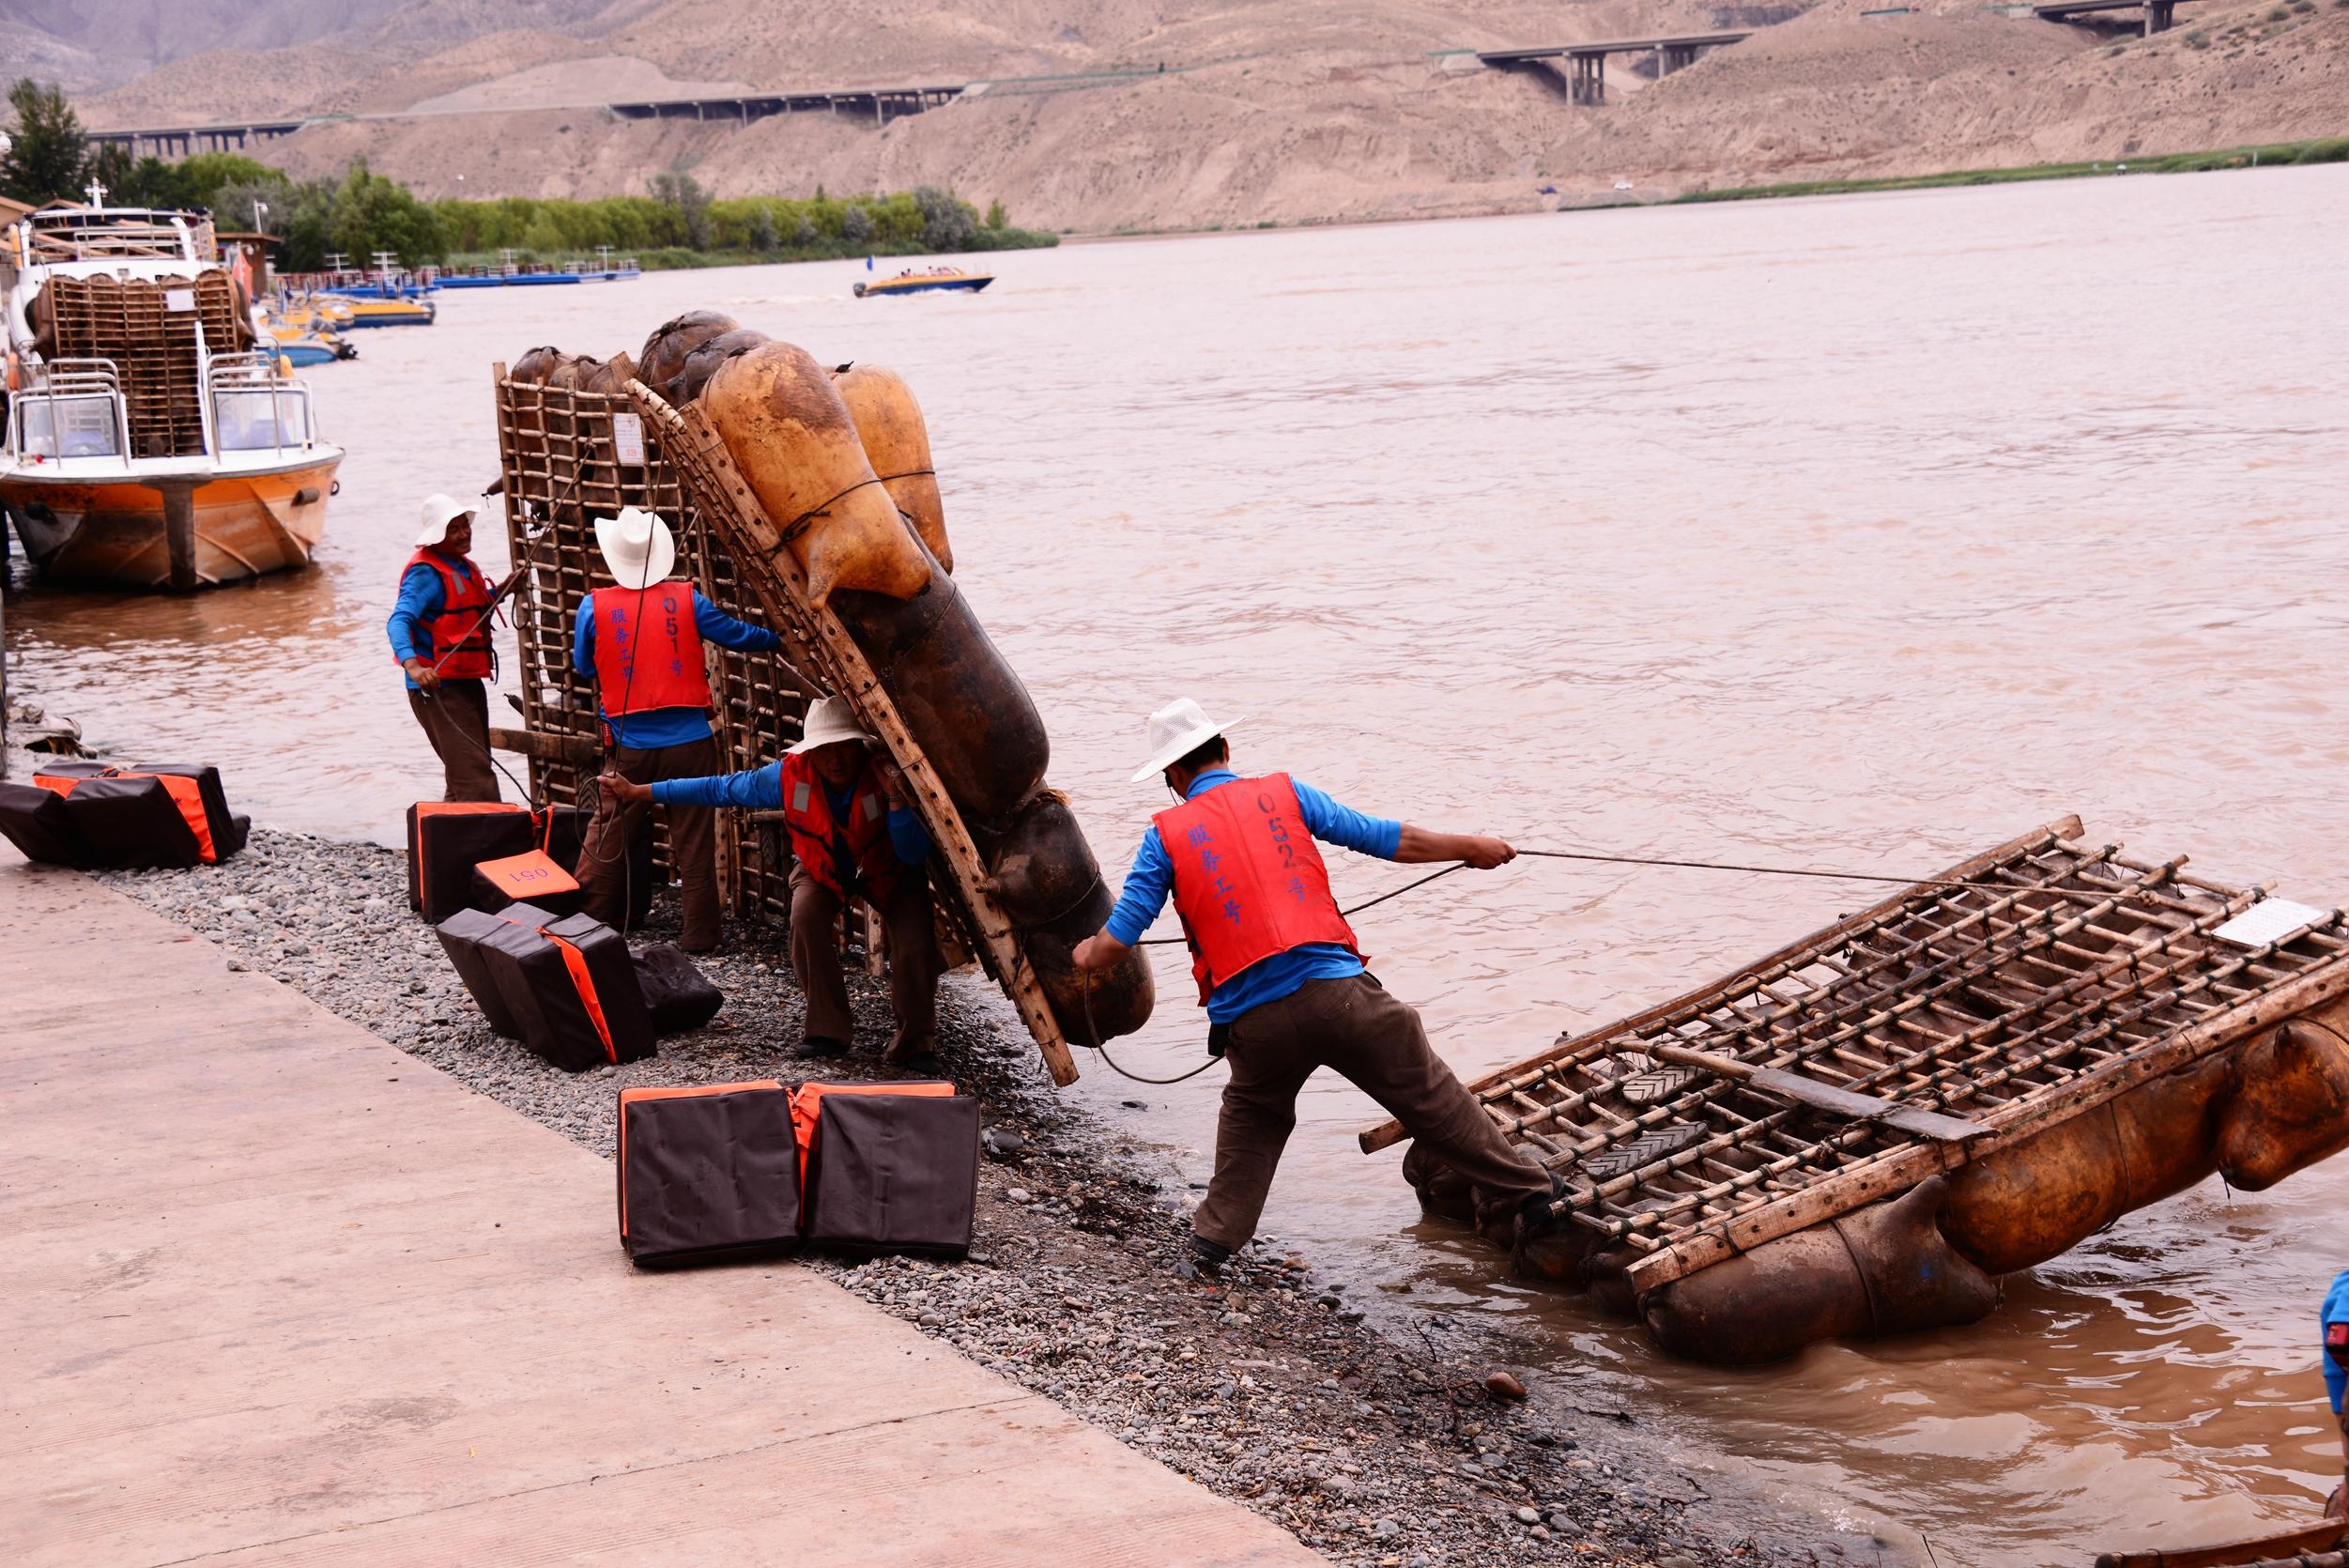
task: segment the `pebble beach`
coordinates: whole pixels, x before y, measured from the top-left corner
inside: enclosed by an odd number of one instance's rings
[[[1214,1285],[1174,1273],[1197,1193],[1165,1158],[1054,1099],[1027,1038],[986,980],[968,972],[941,987],[941,1053],[947,1075],[980,1099],[985,1129],[975,1245],[966,1263],[804,1254],[801,1262],[1205,1486],[1272,1519],[1334,1561],[1389,1567],[1563,1560],[1684,1568],[1718,1562],[1874,1560],[1885,1544],[1789,1518],[1713,1474],[1678,1466],[1637,1410],[1577,1405],[1573,1391],[1512,1363],[1510,1347],[1438,1314],[1395,1323],[1352,1303],[1345,1285],[1274,1237],[1260,1237]],[[776,930],[730,921],[725,949],[696,961],[728,998],[716,1019],[638,1062],[567,1075],[490,1031],[407,899],[405,858],[382,847],[259,829],[244,853],[217,867],[101,874],[102,882],[218,944],[228,966],[265,973],[462,1083],[610,1158],[620,1087],[774,1078],[885,1079],[886,989],[852,970],[859,1050],[817,1070],[791,1055],[802,1006]],[[674,903],[663,896],[643,938],[673,940]]]

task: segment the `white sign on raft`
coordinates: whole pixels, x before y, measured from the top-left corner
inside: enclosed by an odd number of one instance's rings
[[[192,312],[196,308],[194,289],[191,288],[172,288],[164,290],[164,302],[167,310],[176,313]]]
[[[2329,917],[2332,913],[2287,899],[2271,898],[2263,900],[2213,930],[2213,936],[2246,948],[2262,947],[2295,935]]]
[[[612,419],[612,432],[617,462],[620,466],[640,468],[646,461],[641,416],[632,413],[616,413]]]

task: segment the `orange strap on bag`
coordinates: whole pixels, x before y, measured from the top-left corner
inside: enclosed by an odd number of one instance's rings
[[[618,1185],[620,1196],[620,1227],[623,1240],[627,1235],[626,1173],[627,1140],[626,1113],[631,1105],[638,1102],[668,1099],[703,1097],[748,1090],[780,1090],[782,1086],[778,1081],[761,1080],[706,1085],[665,1087],[629,1087],[622,1089],[619,1096],[618,1161]]]
[[[200,787],[195,779],[177,776],[129,772],[110,768],[103,774],[90,776],[125,779],[155,778],[162,784],[194,837],[202,861],[208,864],[218,863],[218,853],[212,838],[209,817],[203,801]],[[69,797],[82,778],[35,773],[34,784],[50,790],[63,797]]]

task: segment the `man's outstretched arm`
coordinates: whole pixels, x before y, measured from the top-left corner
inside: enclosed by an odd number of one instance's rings
[[[1399,863],[1463,862],[1475,869],[1492,869],[1515,858],[1517,853],[1509,843],[1496,837],[1440,833],[1403,822],[1396,850],[1391,858]]]

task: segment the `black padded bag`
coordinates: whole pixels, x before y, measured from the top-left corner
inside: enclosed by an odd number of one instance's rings
[[[959,1258],[967,1253],[974,1233],[979,1145],[979,1107],[974,1096],[930,1097],[880,1094],[826,1094],[819,1100],[809,1154],[805,1198],[806,1240],[864,1251],[915,1253]]]
[[[197,838],[167,787],[158,777],[84,777],[64,800],[70,819],[92,851],[91,865],[108,868],[188,868],[203,863]]]
[[[223,860],[245,847],[250,833],[250,817],[230,812],[217,766],[207,764],[141,762],[124,771],[192,778],[197,782],[215,851],[215,860]]]
[[[473,869],[479,862],[523,853],[536,846],[531,815],[521,807],[489,811],[435,809],[442,803],[420,803],[410,807],[407,818],[410,905],[435,925],[464,908],[473,907]]]
[[[716,1092],[671,1095],[622,1090],[619,1116],[618,1191],[622,1246],[637,1267],[653,1268],[783,1252],[797,1244],[801,1215],[799,1162],[788,1089],[773,1084],[715,1085]]]
[[[476,949],[501,996],[516,1034],[528,1049],[560,1068],[573,1072],[652,1055],[655,1044],[623,938],[584,915],[555,921],[514,914],[530,906],[512,906],[506,918],[480,930]],[[609,1053],[582,996],[566,956],[546,932],[569,941],[584,961],[612,1042]]]
[[[663,1038],[698,1029],[713,1020],[724,1005],[724,996],[682,950],[670,944],[652,944],[633,955],[639,985],[655,1037]]]
[[[0,831],[28,860],[42,864],[78,867],[92,864],[92,851],[73,821],[64,797],[44,787],[0,782]]]
[[[441,945],[493,1032],[503,1038],[519,1038],[522,1032],[499,983],[496,973],[481,946],[495,932],[517,930],[514,920],[533,930],[554,917],[530,905],[513,905],[502,917],[470,909],[460,911],[435,928]]]

